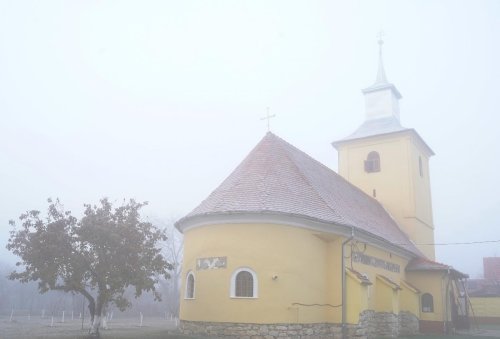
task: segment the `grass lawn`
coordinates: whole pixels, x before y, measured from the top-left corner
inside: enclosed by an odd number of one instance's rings
[[[53,324],[50,319],[19,317],[11,321],[6,317],[0,317],[0,339],[88,339],[88,323],[82,331],[81,320],[54,321]],[[161,339],[203,339],[203,337],[198,337],[182,335],[177,332],[175,321],[169,320],[159,317],[148,317],[144,319],[143,326],[139,326],[139,320],[136,318],[119,318],[109,322],[109,329],[101,329],[101,338],[106,339],[138,339],[142,338]],[[487,339],[500,338],[500,324],[498,325],[480,325],[479,329],[474,328],[471,335],[466,334],[456,335],[424,335],[401,337],[399,339],[466,339],[470,338],[483,339]]]
[[[81,320],[67,320],[64,322],[56,321],[51,325],[51,320],[47,319],[41,319],[33,317],[29,320],[25,317],[10,321],[6,318],[0,319],[0,339],[30,339],[34,338],[41,339],[84,339],[88,337],[88,324],[85,324],[82,331]],[[169,321],[159,317],[153,318],[144,318],[144,326],[139,326],[138,319],[132,318],[128,318],[116,319],[109,323],[109,329],[100,329],[101,337],[106,339],[117,338],[131,339],[146,338],[158,339],[162,338],[171,339],[195,339],[194,337],[184,336],[176,333],[176,327],[174,321]]]

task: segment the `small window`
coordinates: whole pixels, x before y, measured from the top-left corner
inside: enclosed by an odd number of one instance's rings
[[[419,158],[419,171],[420,177],[423,177],[423,170],[422,159],[420,155]]]
[[[378,152],[373,151],[368,154],[367,158],[364,163],[365,167],[365,171],[369,173],[375,172],[379,172],[380,170],[380,157],[378,153]]]
[[[255,273],[250,269],[246,268],[242,268],[235,271],[232,276],[231,281],[231,297],[240,298],[257,298],[257,277]]]
[[[185,299],[194,299],[195,297],[195,283],[194,274],[191,272],[189,272],[187,276],[186,283]]]
[[[422,295],[422,312],[430,313],[434,312],[433,303],[433,297],[431,294],[427,293],[426,293]]]

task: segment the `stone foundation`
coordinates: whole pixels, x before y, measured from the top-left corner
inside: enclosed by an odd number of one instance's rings
[[[281,339],[285,338],[296,339],[321,339],[342,338],[342,330],[340,324],[321,323],[311,324],[260,324],[238,323],[206,322],[189,321],[181,320],[179,329],[184,334],[188,335],[201,336],[205,338],[222,338],[261,339]],[[355,325],[347,325],[347,334],[348,338],[362,339],[380,337],[396,337],[399,335],[413,335],[418,333],[419,325],[418,319],[412,314],[408,312],[401,312],[398,316],[392,313],[378,312],[367,310],[360,314],[359,324]]]
[[[301,339],[321,339],[342,338],[341,324],[335,324],[320,323],[312,324],[258,324],[236,323],[222,323],[200,322],[180,320],[180,330],[183,334],[190,335],[195,335],[212,338],[227,338],[256,339],[282,339],[286,338]],[[354,325],[348,325],[347,330],[349,338],[366,339],[365,331],[358,326]]]
[[[396,338],[399,334],[399,318],[396,314],[385,312],[376,312],[374,315],[374,319],[375,327],[374,332],[377,336]]]
[[[413,314],[409,312],[404,311],[399,313],[399,335],[402,336],[415,335],[419,333],[419,319]]]
[[[409,312],[401,312],[397,315],[392,313],[384,312],[376,312],[372,310],[365,310],[360,315],[359,328],[364,329],[368,338],[379,337],[396,337],[406,335],[415,335],[419,333],[419,321],[416,316]]]

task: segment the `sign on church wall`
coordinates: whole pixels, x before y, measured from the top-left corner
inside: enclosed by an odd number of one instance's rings
[[[196,268],[197,270],[218,269],[226,268],[227,264],[227,257],[210,257],[208,258],[198,258],[197,261]]]
[[[352,258],[353,262],[360,263],[384,269],[392,272],[399,273],[400,271],[400,265],[393,263],[385,261],[385,260],[370,256],[360,252],[352,252]]]

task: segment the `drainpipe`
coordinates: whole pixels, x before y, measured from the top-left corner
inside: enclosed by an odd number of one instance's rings
[[[346,280],[345,257],[345,245],[349,242],[354,238],[354,229],[352,226],[351,231],[351,236],[345,240],[342,244],[341,251],[341,258],[342,280],[342,328],[341,326],[342,332],[342,338],[345,339],[347,338],[347,333],[346,306]]]
[[[442,281],[442,291],[443,297],[442,299],[444,303],[443,312],[443,333],[446,334],[448,333],[448,300],[449,296],[448,287],[449,289],[448,283],[450,271],[449,267],[444,275],[443,274]]]
[[[451,320],[449,316],[449,303],[451,303],[450,295],[449,291],[450,283],[450,270],[448,267],[447,272],[447,274],[446,291],[445,290],[446,296],[446,305],[445,303],[446,311],[446,334],[450,333],[450,326]]]

